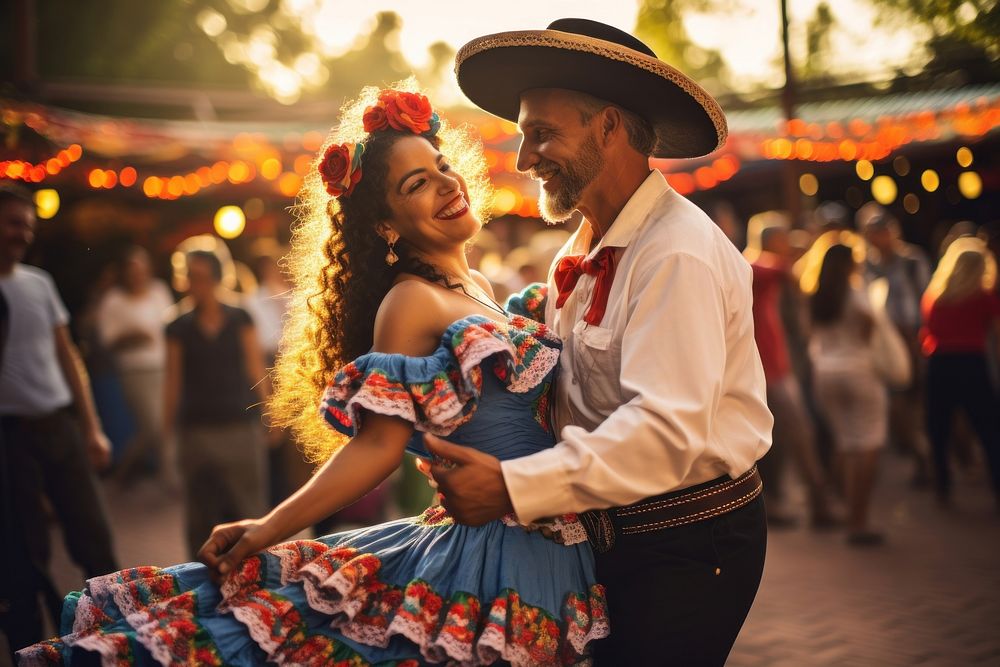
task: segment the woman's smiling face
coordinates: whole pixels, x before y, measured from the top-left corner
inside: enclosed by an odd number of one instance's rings
[[[391,228],[420,252],[431,253],[463,245],[481,229],[481,223],[470,208],[468,190],[464,179],[452,170],[446,158],[427,140],[418,136],[403,137],[393,145],[390,154],[386,197],[394,217],[387,222]]]

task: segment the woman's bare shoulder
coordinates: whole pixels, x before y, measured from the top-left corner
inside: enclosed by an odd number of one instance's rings
[[[446,311],[439,287],[418,277],[400,279],[388,292],[379,307],[374,325],[374,347],[376,351],[420,356],[433,352],[439,340]]]
[[[470,273],[472,277],[479,286],[482,287],[491,298],[495,298],[495,296],[492,284],[486,276],[478,270],[472,269]]]

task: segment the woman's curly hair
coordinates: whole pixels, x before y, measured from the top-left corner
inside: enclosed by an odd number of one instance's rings
[[[401,272],[411,273],[433,281],[446,281],[439,271],[415,257],[403,238],[394,245],[400,260],[391,267],[384,262],[389,247],[376,231],[376,225],[393,217],[386,196],[390,152],[398,139],[415,135],[386,129],[365,135],[362,122],[363,111],[377,101],[379,88],[365,88],[358,99],[343,106],[340,123],[327,138],[303,184],[295,206],[296,221],[292,229],[292,248],[282,264],[295,285],[274,372],[274,390],[268,407],[271,425],[290,428],[307,457],[314,462],[324,461],[347,441],[327,426],[318,411],[323,391],[344,364],[371,350],[374,324],[379,305]],[[436,136],[427,140],[446,155],[454,169],[466,179],[472,209],[484,223],[493,199],[481,143],[464,128],[451,128],[444,120]],[[317,168],[329,144],[363,140],[362,177],[353,192],[341,201],[328,195]],[[389,87],[413,93],[417,88],[412,78]]]

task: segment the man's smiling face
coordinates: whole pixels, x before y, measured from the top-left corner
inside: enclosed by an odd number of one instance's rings
[[[539,205],[543,218],[550,222],[565,222],[579,205],[586,189],[603,169],[605,160],[597,139],[594,117],[585,120],[586,115],[574,93],[558,89],[532,89],[521,94],[518,123],[522,138],[518,154],[517,169],[542,182]]]

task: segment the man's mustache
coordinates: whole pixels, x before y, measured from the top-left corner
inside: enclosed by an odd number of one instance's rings
[[[551,162],[545,162],[531,168],[529,171],[530,178],[537,180],[544,180],[559,172],[559,166]]]

